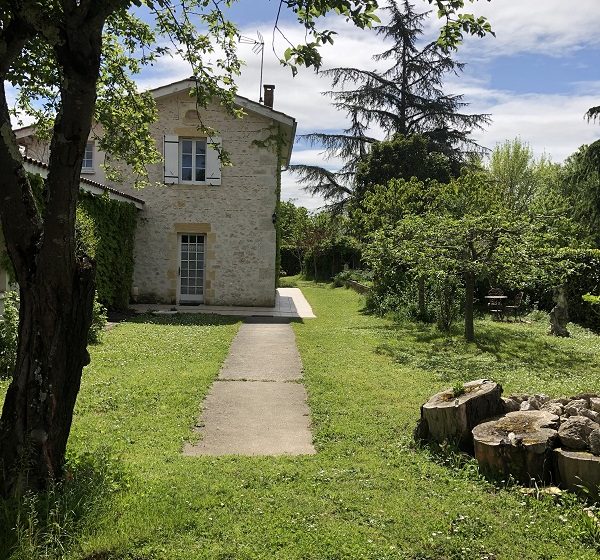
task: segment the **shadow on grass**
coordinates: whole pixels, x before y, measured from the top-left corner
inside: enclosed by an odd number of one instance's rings
[[[128,318],[122,322],[141,324],[163,325],[170,326],[216,326],[231,325],[239,322],[243,318],[231,315],[208,314],[200,313],[193,313],[155,314],[150,312],[135,315]]]
[[[594,361],[591,355],[582,354],[580,349],[560,347],[556,343],[556,339],[535,330],[529,329],[524,324],[524,328],[499,330],[488,328],[481,328],[475,343],[480,351],[491,354],[496,357],[498,361],[509,361],[517,357],[520,362],[542,369],[569,368],[579,368],[585,365],[592,365]]]
[[[397,363],[436,373],[441,381],[459,380],[465,381],[477,378],[488,377],[500,381],[507,375],[525,370],[534,372],[539,379],[549,378],[558,379],[567,377],[574,371],[594,370],[600,366],[598,359],[594,352],[574,343],[570,343],[548,336],[540,324],[510,323],[496,323],[489,321],[477,321],[476,326],[476,341],[472,345],[463,340],[461,326],[455,326],[449,334],[442,333],[432,325],[404,321],[373,327],[387,333],[386,340],[376,347],[375,352],[389,356]]]
[[[126,323],[145,324],[171,326],[193,327],[202,326],[219,326],[232,325],[241,322],[255,324],[273,324],[304,323],[302,317],[280,317],[257,315],[246,316],[194,313],[154,314],[150,312],[136,315],[128,318],[121,322]]]
[[[93,527],[100,515],[110,507],[113,496],[127,484],[121,465],[104,450],[69,458],[67,463],[64,480],[53,485],[46,491],[37,493],[29,492],[19,499],[0,500],[0,560],[14,560],[42,558],[62,558],[64,553],[85,529]]]

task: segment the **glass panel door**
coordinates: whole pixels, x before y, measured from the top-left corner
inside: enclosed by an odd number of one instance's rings
[[[178,301],[180,304],[191,303],[199,303],[203,301],[204,279],[204,265],[205,239],[204,235],[198,234],[179,234],[180,255],[179,278],[179,294]]]

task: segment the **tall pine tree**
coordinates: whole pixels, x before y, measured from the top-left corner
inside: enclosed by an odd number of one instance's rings
[[[314,195],[321,195],[332,206],[341,207],[355,195],[355,176],[358,166],[368,153],[371,145],[377,140],[368,132],[377,127],[382,129],[387,138],[420,134],[428,140],[429,149],[446,155],[455,169],[473,152],[480,152],[481,148],[469,137],[474,129],[480,129],[489,122],[489,115],[464,113],[465,103],[462,95],[448,94],[443,91],[443,80],[449,74],[460,74],[465,64],[454,61],[446,50],[435,41],[422,46],[418,45],[428,13],[417,13],[409,0],[404,0],[398,4],[392,1],[386,9],[390,16],[390,23],[377,27],[376,32],[386,41],[392,41],[391,47],[373,58],[377,62],[392,62],[391,66],[383,71],[341,67],[324,71],[332,80],[332,90],[324,93],[332,98],[334,106],[348,116],[351,125],[341,133],[335,134],[317,132],[303,136],[310,144],[323,147],[326,158],[340,158],[345,163],[337,173],[317,166],[294,165],[291,169],[298,174],[306,189]]]

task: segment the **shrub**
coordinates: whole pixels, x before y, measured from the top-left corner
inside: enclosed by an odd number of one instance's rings
[[[4,311],[2,319],[0,319],[0,378],[11,376],[16,360],[18,325],[19,319],[19,296],[17,291],[9,291],[5,293],[4,302]]]
[[[373,281],[373,273],[370,271],[368,271],[357,269],[354,270],[350,269],[349,270],[345,270],[338,273],[333,277],[333,283],[335,287],[340,287],[344,286],[347,281],[353,281],[358,282],[364,285],[371,285]]]
[[[451,329],[452,325],[460,313],[462,300],[464,300],[462,286],[456,277],[452,275],[442,275],[433,281],[435,298],[437,305],[436,322],[440,331],[448,333]]]
[[[99,302],[97,293],[94,298],[92,321],[88,334],[88,343],[95,344],[101,342],[102,334],[107,322],[107,312],[105,307]]]

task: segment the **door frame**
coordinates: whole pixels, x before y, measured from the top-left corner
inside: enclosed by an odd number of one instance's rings
[[[206,287],[206,251],[207,237],[206,233],[186,232],[178,232],[177,235],[177,283],[176,300],[178,305],[198,305],[204,303],[204,299]],[[203,238],[203,245],[204,249],[202,255],[202,262],[203,266],[202,271],[202,295],[186,296],[194,299],[184,299],[182,303],[181,284],[181,266],[182,262],[181,258],[182,252],[181,248],[182,244],[182,237],[185,236],[195,236]]]

